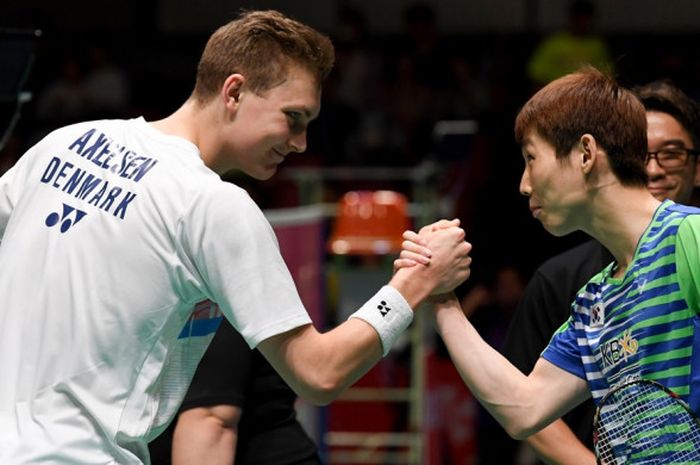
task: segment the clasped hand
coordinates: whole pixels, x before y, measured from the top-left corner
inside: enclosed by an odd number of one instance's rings
[[[405,231],[403,237],[402,250],[399,257],[394,262],[394,270],[419,266],[426,267],[432,271],[431,276],[435,281],[431,295],[443,294],[452,291],[459,285],[469,278],[471,261],[469,254],[472,248],[471,244],[465,241],[465,231],[459,226],[460,222],[456,219],[451,220],[441,220],[421,228],[419,232]]]

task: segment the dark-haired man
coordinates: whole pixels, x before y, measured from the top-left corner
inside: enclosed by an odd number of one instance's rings
[[[437,326],[460,374],[477,398],[513,437],[521,440],[539,431],[590,396],[598,403],[608,390],[631,378],[656,379],[685,399],[696,414],[700,411],[700,391],[694,367],[699,363],[695,342],[700,299],[700,209],[656,199],[648,190],[646,119],[644,107],[636,96],[599,71],[590,68],[557,79],[536,93],[517,115],[515,132],[525,163],[520,189],[528,199],[531,213],[551,233],[558,236],[581,230],[602,243],[611,253],[614,259],[579,290],[571,307],[570,317],[556,332],[527,376],[484,342],[465,317],[453,292],[435,299]],[[416,266],[411,262],[423,252],[422,246],[407,243],[396,266]],[[656,451],[651,460],[664,460],[670,449]],[[416,241],[421,235],[409,232],[405,238]]]
[[[530,372],[555,330],[569,317],[571,304],[582,285],[614,259],[598,241],[592,240],[548,260],[536,270],[512,319],[503,349],[504,355],[525,374]],[[668,199],[685,204],[690,202],[694,188],[700,185],[700,166],[697,149],[700,145],[700,110],[696,102],[670,83],[659,81],[634,89],[646,109],[648,149],[646,168],[649,179],[647,186],[652,195],[660,200]],[[595,404],[588,400],[540,432],[529,437],[527,441],[547,464],[567,465],[596,464],[592,451],[592,421]]]

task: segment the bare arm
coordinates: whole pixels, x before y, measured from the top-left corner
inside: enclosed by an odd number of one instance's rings
[[[537,363],[529,376],[524,375],[497,351],[485,343],[464,315],[454,294],[436,299],[436,316],[438,329],[462,378],[476,397],[513,438],[522,439],[538,431],[589,396],[589,392],[585,381],[559,368],[542,358]]]
[[[311,324],[267,339],[257,346],[278,373],[299,396],[308,401],[318,405],[325,405],[335,399],[342,391],[355,382],[382,358],[381,344],[376,332],[370,325],[359,319],[350,319],[328,333],[319,333]]]
[[[311,324],[269,338],[261,343],[258,348],[287,383],[297,394],[308,401],[322,405],[330,402],[371,368],[381,357],[385,349],[375,327],[357,318],[352,318],[327,333],[319,333]],[[452,290],[469,276],[470,259],[467,254],[472,247],[464,241],[464,231],[453,226],[438,230],[426,239],[432,254],[428,266],[416,266],[398,270],[388,284],[399,293],[411,309],[417,308],[424,299],[437,290]]]
[[[568,426],[563,420],[558,419],[540,431],[527,438],[527,442],[537,453],[542,460],[549,465],[596,465],[596,459],[594,453],[581,443]]]
[[[534,448],[540,458],[550,465],[594,465],[596,462],[594,454],[578,439],[563,420],[557,419],[543,429],[527,437],[528,444]],[[421,230],[420,234],[408,230],[404,235],[405,241],[403,250],[400,257],[395,262],[395,268],[411,267],[424,262],[426,251],[420,246],[421,236],[425,231]],[[464,324],[458,321],[462,319],[456,307],[450,310],[439,310],[445,312],[442,316],[444,321],[457,322],[457,327]],[[455,357],[462,357],[459,351],[467,349],[454,347]],[[461,314],[465,313],[464,305],[460,305]],[[444,301],[440,305],[450,306],[449,302]],[[500,360],[501,363],[509,364],[508,360]],[[477,333],[469,324],[471,328],[466,330]],[[445,328],[449,331],[449,324],[445,323]],[[454,344],[459,344],[458,337]],[[476,336],[480,341],[481,339],[477,334]],[[469,311],[465,315],[469,317]]]
[[[199,407],[184,411],[178,418],[173,437],[172,460],[172,465],[230,465],[234,463],[237,440],[237,428],[242,412],[240,408],[232,405],[219,405],[211,407]]]

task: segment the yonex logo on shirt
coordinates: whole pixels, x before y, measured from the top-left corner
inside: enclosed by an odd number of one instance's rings
[[[60,229],[61,233],[65,233],[69,229],[80,221],[87,213],[83,211],[63,203],[63,210],[61,214],[54,212],[50,213],[46,218],[45,223],[48,227],[52,227],[60,222]]]

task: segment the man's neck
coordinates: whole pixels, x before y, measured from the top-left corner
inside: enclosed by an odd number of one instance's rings
[[[165,118],[151,123],[155,128],[164,133],[184,138],[198,147],[201,157],[205,164],[213,170],[218,172],[216,160],[219,152],[216,133],[208,130],[213,127],[217,127],[212,106],[201,106],[192,99],[188,99],[179,109]]]
[[[197,145],[198,138],[195,123],[197,120],[194,115],[198,112],[193,101],[187,100],[180,108],[170,115],[160,120],[154,121],[150,123],[153,127],[166,134],[181,137]]]
[[[618,185],[611,188],[594,200],[590,224],[590,229],[585,231],[604,245],[613,255],[617,262],[616,275],[622,276],[627,267],[632,260],[640,239],[646,230],[660,204],[644,187],[632,188]]]

